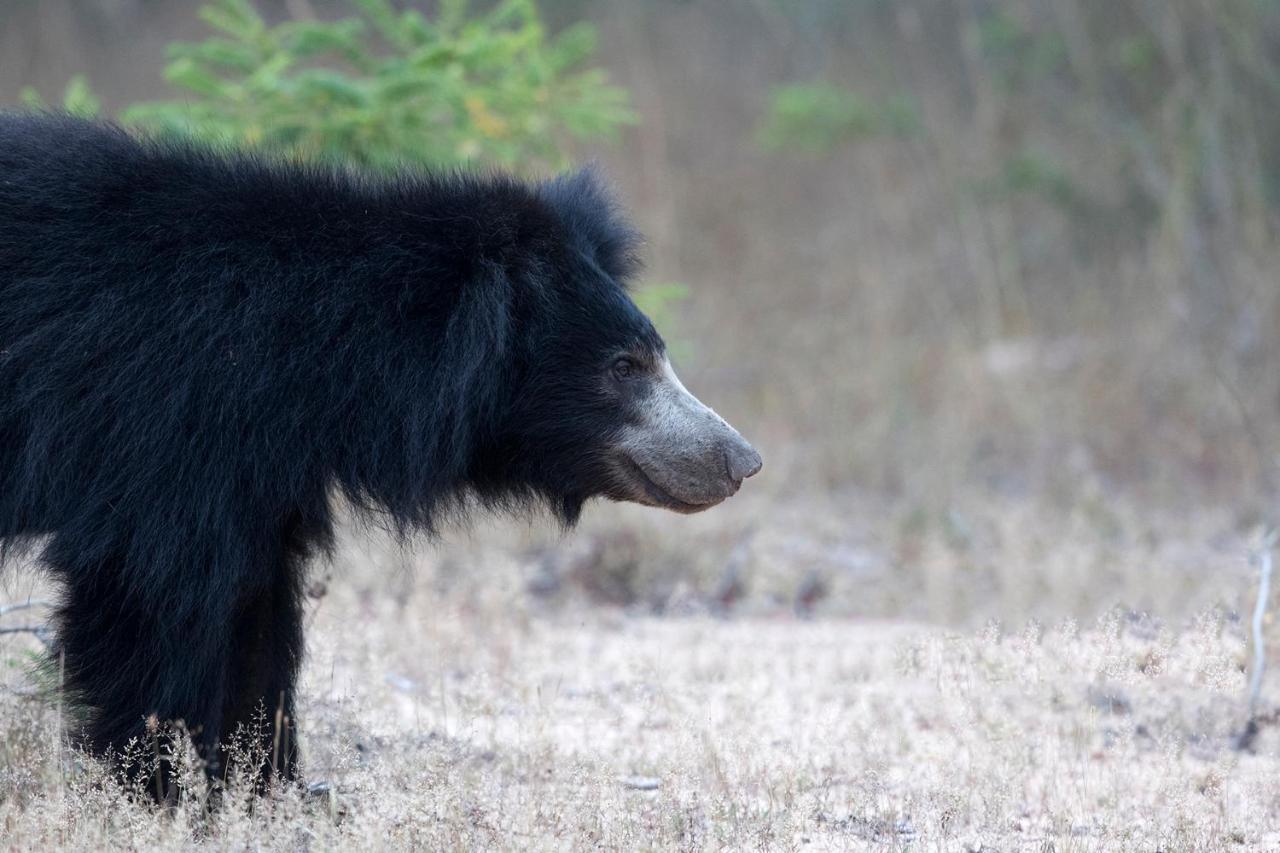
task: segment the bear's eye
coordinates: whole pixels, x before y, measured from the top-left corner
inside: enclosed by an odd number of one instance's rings
[[[611,369],[614,377],[620,380],[626,380],[632,378],[638,370],[636,363],[631,359],[627,357],[620,357],[614,361]]]

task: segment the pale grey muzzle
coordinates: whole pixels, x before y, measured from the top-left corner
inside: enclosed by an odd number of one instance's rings
[[[761,456],[737,431],[684,387],[665,359],[659,375],[652,384],[649,396],[641,404],[642,422],[626,429],[621,438],[620,448],[648,482],[644,484],[651,502],[683,511],[693,511],[711,506],[736,493],[743,480],[756,474],[762,467]]]

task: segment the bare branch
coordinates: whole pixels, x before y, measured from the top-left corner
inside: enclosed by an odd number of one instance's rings
[[[29,609],[52,607],[52,603],[47,601],[39,600],[29,600],[31,601],[13,604],[0,605],[0,618],[11,613]]]
[[[6,635],[29,634],[36,638],[43,646],[49,647],[51,640],[51,632],[48,626],[36,625],[26,625],[6,628],[0,628],[0,636]]]
[[[1267,549],[1260,556],[1260,573],[1259,590],[1252,622],[1252,634],[1254,646],[1254,664],[1250,679],[1249,694],[1250,715],[1255,716],[1265,665],[1265,655],[1266,649],[1263,631],[1266,611],[1270,591],[1273,563],[1271,547],[1269,543]]]
[[[1259,730],[1257,713],[1266,661],[1265,620],[1270,593],[1273,570],[1273,552],[1278,536],[1277,531],[1271,530],[1266,535],[1255,557],[1259,570],[1259,580],[1258,593],[1251,624],[1251,636],[1253,647],[1253,660],[1248,691],[1248,720],[1244,730],[1236,737],[1236,749],[1250,750]]]

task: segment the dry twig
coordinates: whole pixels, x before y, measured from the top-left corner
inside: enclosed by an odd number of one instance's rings
[[[1253,646],[1253,660],[1248,691],[1248,719],[1244,729],[1236,738],[1236,749],[1250,750],[1259,730],[1258,708],[1266,660],[1266,647],[1264,631],[1267,606],[1269,601],[1273,566],[1273,552],[1278,536],[1277,531],[1269,530],[1254,558],[1259,568],[1259,580],[1258,593],[1251,624],[1251,638]]]

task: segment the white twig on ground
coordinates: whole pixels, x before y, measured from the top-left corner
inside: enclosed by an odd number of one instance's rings
[[[6,635],[29,634],[33,636],[42,644],[47,647],[50,646],[52,638],[50,630],[47,626],[33,625],[25,625],[13,627],[0,628],[0,636]]]
[[[1235,749],[1251,752],[1260,730],[1258,711],[1266,660],[1266,647],[1264,629],[1273,571],[1273,552],[1278,536],[1277,531],[1272,530],[1267,533],[1254,557],[1259,569],[1259,581],[1257,598],[1251,623],[1251,640],[1253,647],[1253,659],[1248,690],[1248,715],[1244,728],[1235,738]]]
[[[51,635],[49,627],[45,625],[20,625],[9,627],[0,627],[0,635],[31,634],[46,647],[50,645]],[[0,618],[13,613],[34,609],[52,607],[51,603],[43,600],[30,600],[25,602],[10,604],[0,604]]]
[[[1257,599],[1252,620],[1253,663],[1249,686],[1249,716],[1251,721],[1255,718],[1265,669],[1266,649],[1264,631],[1265,618],[1269,599],[1273,566],[1273,551],[1277,537],[1276,531],[1270,531],[1266,536],[1257,556],[1259,568],[1259,583]]]
[[[50,602],[39,600],[30,600],[30,601],[14,604],[0,605],[0,618],[11,613],[29,609],[42,608],[52,606]]]

